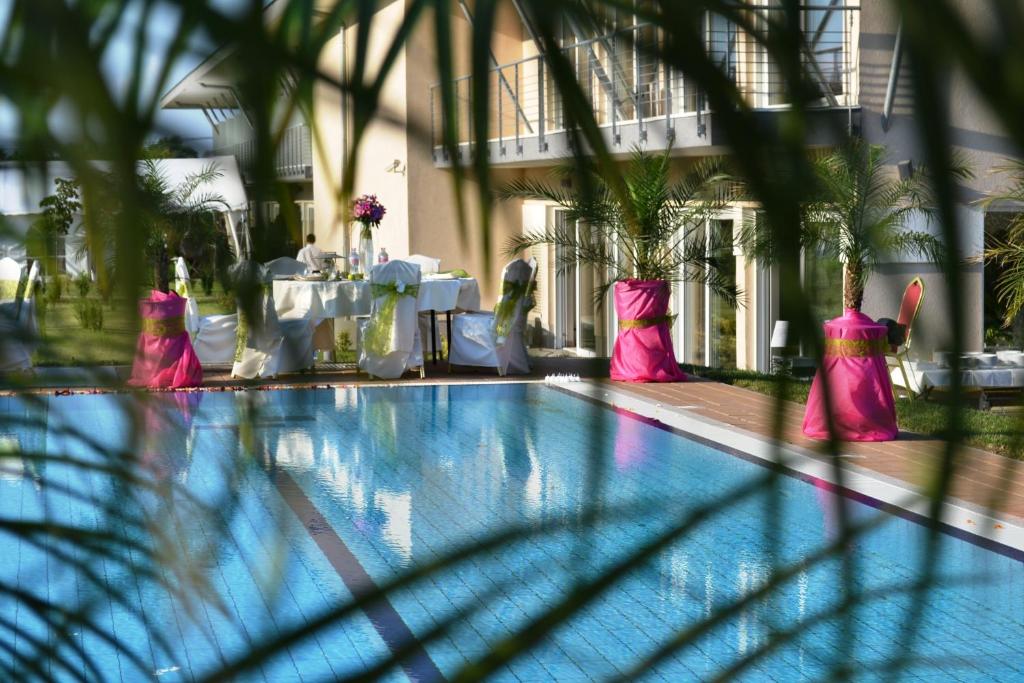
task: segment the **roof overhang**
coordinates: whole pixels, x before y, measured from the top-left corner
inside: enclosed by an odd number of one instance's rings
[[[238,47],[229,43],[219,48],[199,64],[161,98],[160,105],[162,109],[234,109],[239,107],[233,88],[237,83],[237,75],[244,67],[233,60]],[[263,16],[264,26],[269,28],[276,26],[288,4],[285,0],[273,0],[264,7]],[[317,14],[322,14],[338,0],[316,0],[313,11]]]

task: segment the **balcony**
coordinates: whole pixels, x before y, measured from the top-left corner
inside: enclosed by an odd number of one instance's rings
[[[305,124],[298,124],[284,130],[280,144],[274,154],[274,170],[279,180],[287,181],[299,181],[312,179],[312,137],[310,127]],[[256,142],[254,137],[215,147],[214,155],[234,155],[247,182],[251,180],[253,167],[256,161]]]
[[[704,95],[684,73],[659,62],[638,48],[659,39],[653,27],[642,25],[578,42],[562,49],[590,103],[610,151],[623,153],[642,143],[649,149],[694,149],[725,144],[722,134],[715,133],[713,112],[706,106]],[[490,81],[488,156],[492,164],[548,164],[571,153],[571,139],[560,95],[552,85],[547,57],[540,55],[492,68],[488,75]],[[822,96],[813,116],[832,120],[811,135],[810,144],[825,142],[834,124],[848,122],[858,107],[858,52],[855,8],[804,9],[808,49],[802,57],[808,78],[816,84]],[[772,113],[787,108],[781,76],[763,48],[735,26],[709,16],[705,33],[708,51],[734,83],[747,104],[762,114],[767,126],[777,118]],[[456,106],[453,115],[459,145],[457,162],[467,161],[476,150],[473,123],[472,76],[455,79]],[[453,162],[443,144],[443,127],[440,84],[431,87],[431,120],[434,165],[449,167]]]

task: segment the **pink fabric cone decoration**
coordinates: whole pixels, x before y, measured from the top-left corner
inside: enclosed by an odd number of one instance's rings
[[[153,289],[150,298],[138,302],[142,326],[139,337],[129,385],[152,388],[179,388],[200,386],[202,382],[202,370],[185,327],[184,316],[187,300],[174,292],[164,293]]]
[[[809,396],[803,423],[803,434],[815,439],[827,439],[829,435],[822,375],[827,375],[834,425],[838,439],[849,441],[883,441],[895,439],[898,433],[892,385],[884,355],[887,345],[887,329],[860,312],[848,308],[843,316],[825,323],[825,347],[823,364],[814,379]]]
[[[628,280],[614,283],[615,306],[620,325],[611,360],[611,379],[616,381],[639,382],[664,382],[685,381],[686,377],[676,361],[669,329],[668,307],[670,292],[668,284],[661,280]]]

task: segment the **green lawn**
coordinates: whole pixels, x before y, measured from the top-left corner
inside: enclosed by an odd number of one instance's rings
[[[993,452],[1024,460],[1024,411],[985,411],[966,406],[960,408],[963,421],[963,441],[969,445]],[[776,396],[783,392],[786,399],[804,404],[810,389],[810,380],[781,380],[774,376],[746,371],[732,371],[687,367],[687,371],[700,376],[756,391],[763,394]],[[899,399],[897,403],[898,423],[901,429],[924,435],[942,438],[950,436],[949,430],[950,418],[954,406],[926,401],[921,399],[913,400]]]
[[[75,294],[66,293],[61,299],[55,302],[39,302],[39,320],[42,337],[42,342],[35,355],[34,361],[36,366],[107,365],[131,364],[137,336],[137,321],[131,309],[125,306],[124,300],[113,300],[109,303],[103,303],[92,294],[87,299],[102,304],[103,326],[101,330],[85,329],[76,317],[76,305],[81,299]],[[212,296],[200,295],[198,299],[201,313],[205,315],[230,312],[231,308],[226,305],[222,294],[216,290]]]

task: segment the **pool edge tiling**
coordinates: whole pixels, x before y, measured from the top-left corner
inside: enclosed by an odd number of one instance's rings
[[[793,473],[859,494],[893,512],[902,511],[916,521],[928,520],[930,500],[909,482],[859,465],[845,458],[839,463],[844,474],[841,482],[837,480],[834,465],[824,456],[787,441],[776,443],[768,436],[698,414],[694,409],[700,406],[672,406],[634,392],[619,384],[583,381],[553,385],[557,388],[582,398],[598,402],[611,408],[619,408],[679,431],[683,437],[694,437],[709,444],[769,465],[780,465]],[[956,535],[1019,559],[1024,559],[1024,519],[1001,511],[994,512],[983,505],[950,495],[943,507],[941,523]]]

